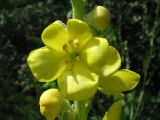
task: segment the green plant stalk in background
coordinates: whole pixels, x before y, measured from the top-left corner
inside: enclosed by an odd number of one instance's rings
[[[85,4],[84,0],[71,0],[72,8],[72,18],[83,20],[84,14],[84,2]]]

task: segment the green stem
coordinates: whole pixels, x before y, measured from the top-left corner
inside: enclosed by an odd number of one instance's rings
[[[75,120],[75,115],[76,117],[75,113],[76,114],[69,101],[67,99],[64,103],[63,108],[63,112],[59,115],[58,119],[59,117],[59,120]]]
[[[81,101],[74,101],[75,109],[75,110],[77,114],[76,115],[76,120],[87,120],[88,113],[91,105],[91,101],[93,100],[85,100]]]
[[[83,20],[84,10],[84,0],[71,0],[72,8],[72,16],[73,18]]]

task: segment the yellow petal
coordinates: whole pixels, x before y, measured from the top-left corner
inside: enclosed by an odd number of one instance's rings
[[[108,42],[105,38],[95,37],[91,39],[87,44],[82,51],[81,57],[83,61],[87,64],[92,71],[97,72],[101,72],[99,71],[103,68],[107,61],[107,59],[111,59],[107,57],[108,51]]]
[[[84,48],[82,52],[82,57],[81,57],[84,62],[88,65],[91,70],[97,73],[101,73],[100,72],[105,76],[106,76],[113,73],[114,72],[120,67],[121,63],[120,55],[119,54],[117,50],[111,46],[109,46],[107,40],[105,38],[95,37],[94,38],[90,40]]]
[[[122,91],[108,91],[102,88],[99,88],[99,91],[109,96],[112,95],[117,99],[120,99],[124,97],[124,93],[123,95]]]
[[[117,70],[118,70],[121,64],[121,60],[119,52],[113,47],[111,46],[109,46],[107,50],[106,59],[106,61],[105,65],[101,71],[103,76],[107,76],[111,74]]]
[[[66,44],[67,43],[69,38],[68,35],[67,29],[65,25],[60,21],[57,20],[46,28],[45,29],[42,33],[42,37],[41,35],[43,41],[45,45],[50,47],[60,52],[64,52],[63,48],[64,44]]]
[[[123,105],[121,100],[120,100],[116,102],[111,105],[111,108],[110,106],[108,113],[107,111],[104,117],[103,120],[119,120],[120,118],[121,111],[122,109],[122,105]]]
[[[66,71],[60,76],[58,80],[58,84],[60,89],[61,95],[70,100],[83,100],[87,99],[95,94],[96,90],[97,90],[98,82],[98,76],[95,74],[91,72],[81,63],[76,63],[72,69],[71,71]]]
[[[62,56],[59,55],[61,54],[56,53],[47,47],[43,47],[41,48],[40,48],[31,52],[28,57],[27,60],[29,66],[34,76],[41,82],[49,82],[54,80],[57,79],[65,68],[65,66],[63,61]]]
[[[111,75],[107,77],[104,77],[100,78],[100,87],[107,91],[116,92],[118,92],[130,90],[136,87],[138,83],[140,78],[139,74],[136,73],[132,71],[125,69],[121,70],[119,70],[114,73]]]
[[[88,25],[89,24],[87,24],[84,22],[80,20],[76,19],[69,19],[67,23],[68,31],[71,41],[72,40],[76,39],[79,40],[80,44],[80,48],[81,47],[86,44],[91,37],[92,37],[92,33]]]

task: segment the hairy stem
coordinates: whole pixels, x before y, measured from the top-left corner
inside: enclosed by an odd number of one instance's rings
[[[71,0],[72,8],[72,16],[73,18],[83,20],[84,12],[84,0]]]

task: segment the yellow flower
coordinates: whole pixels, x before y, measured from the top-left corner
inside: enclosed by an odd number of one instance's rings
[[[118,101],[112,104],[108,111],[107,113],[106,111],[104,118],[103,116],[103,120],[119,120],[120,118],[120,117],[122,106],[123,105],[121,100]]]
[[[64,107],[63,103],[64,105],[64,100],[57,89],[48,89],[50,90],[46,90],[45,93],[44,91],[40,97],[39,103],[40,105],[40,111],[42,115],[46,117],[47,120],[54,120],[60,112],[62,112],[64,108],[62,107]]]
[[[29,55],[27,60],[33,74],[39,81],[44,82],[49,82],[58,79],[58,85],[62,96],[70,100],[83,100],[88,98],[92,96],[96,91],[98,86],[99,80],[99,76],[97,75],[101,72],[105,74],[105,75],[109,75],[116,71],[119,67],[121,62],[120,56],[116,49],[110,46],[105,38],[95,37],[92,36],[92,33],[89,27],[85,22],[75,19],[69,19],[66,26],[60,21],[56,21],[50,25],[43,31],[42,36],[42,40],[46,46],[33,51]]]

